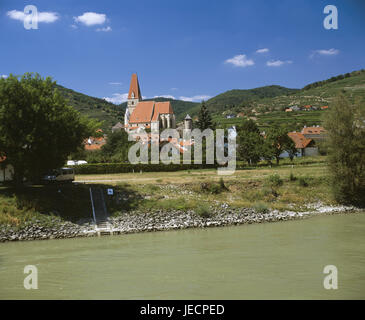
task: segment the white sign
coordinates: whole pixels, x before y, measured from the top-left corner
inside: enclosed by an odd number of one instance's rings
[[[113,195],[113,189],[107,189],[108,196],[109,195]]]

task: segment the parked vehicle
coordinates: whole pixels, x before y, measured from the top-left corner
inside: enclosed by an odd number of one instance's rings
[[[44,176],[42,180],[46,183],[63,183],[70,182],[74,181],[75,176],[74,169],[72,168],[59,168],[61,169],[57,169],[53,170]]]
[[[87,164],[87,161],[83,160],[68,160],[67,162],[67,166],[73,166]]]

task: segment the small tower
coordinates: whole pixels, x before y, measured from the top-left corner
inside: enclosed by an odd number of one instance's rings
[[[184,129],[187,130],[192,130],[192,119],[189,115],[188,113],[184,120]]]
[[[132,76],[130,84],[130,89],[129,89],[127,105],[129,111],[129,115],[132,115],[133,112],[139,101],[140,102],[142,99],[142,97],[139,85],[137,74],[132,74]]]

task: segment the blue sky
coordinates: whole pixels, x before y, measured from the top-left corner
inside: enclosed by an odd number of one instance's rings
[[[37,72],[44,76],[50,76],[60,84],[83,93],[121,103],[128,90],[131,74],[137,71],[143,96],[151,97],[164,95],[196,101],[216,95],[230,89],[245,89],[274,84],[295,88],[299,88],[311,82],[359,69],[365,68],[365,1],[361,0],[282,0],[278,1],[270,0],[153,0],[128,1],[96,0],[33,0],[29,1],[0,0],[0,75],[19,74],[26,72]],[[26,5],[35,5],[41,15],[37,30],[25,30],[22,19],[22,13]],[[339,30],[326,30],[323,26],[324,15],[323,10],[327,4],[337,5],[339,17]]]

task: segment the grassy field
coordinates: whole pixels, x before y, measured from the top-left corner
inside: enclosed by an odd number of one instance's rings
[[[72,185],[48,186],[28,186],[20,191],[7,187],[0,187],[0,224],[20,225],[25,222],[36,219],[47,223],[49,217],[56,216],[63,220],[76,222],[81,219],[91,219],[91,207],[89,195],[90,184],[101,187],[106,193],[106,188],[114,188],[114,196],[106,196],[108,210],[111,215],[117,215],[130,210],[144,211],[176,209],[185,210],[191,209],[196,210],[203,208],[226,206],[235,207],[253,207],[263,211],[269,208],[283,210],[291,209],[300,210],[306,210],[306,204],[321,201],[328,204],[334,204],[329,189],[327,168],[321,156],[316,161],[306,161],[310,164],[297,163],[292,165],[284,161],[282,165],[275,167],[260,167],[237,170],[233,175],[221,177],[217,175],[217,171],[212,169],[157,173],[134,173],[99,175],[82,175],[76,176],[76,183]]]
[[[329,204],[335,203],[329,191],[327,168],[325,164],[320,162],[307,165],[284,165],[272,168],[268,167],[237,170],[234,175],[221,177],[217,175],[217,170],[199,170],[171,172],[161,174],[153,173],[135,173],[100,175],[87,175],[77,176],[77,181],[114,186],[117,196],[121,201],[116,205],[109,201],[109,206],[113,208],[112,212],[117,214],[124,210],[137,209],[143,210],[160,209],[197,209],[202,206],[220,206],[226,204],[233,207],[260,207],[284,210],[288,209],[305,210],[305,204],[320,201]],[[123,193],[119,193],[119,188],[128,191],[129,196],[125,197]]]

